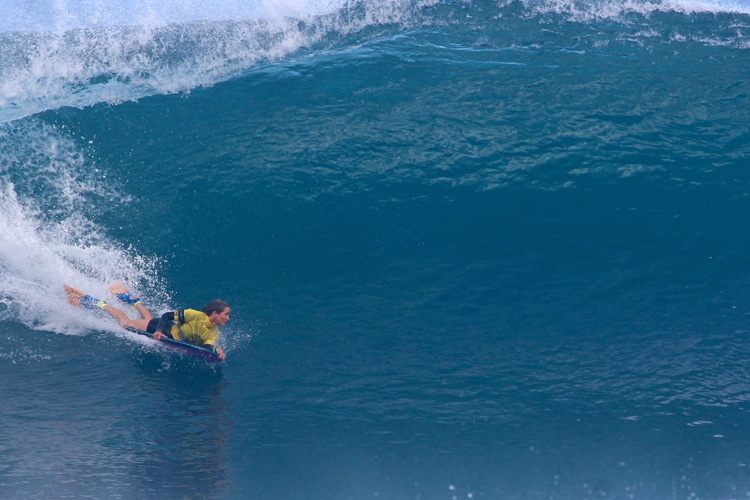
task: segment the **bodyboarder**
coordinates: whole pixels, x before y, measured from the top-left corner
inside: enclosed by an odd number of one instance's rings
[[[119,282],[108,289],[119,299],[138,311],[142,319],[131,319],[121,310],[102,301],[66,285],[65,288],[68,301],[75,305],[89,309],[101,309],[117,320],[122,328],[133,328],[153,334],[153,338],[158,341],[166,337],[192,344],[216,353],[221,361],[225,360],[225,355],[221,347],[216,345],[220,335],[219,326],[224,326],[229,319],[230,309],[226,303],[220,300],[214,300],[210,302],[200,311],[189,309],[181,309],[166,312],[158,319],[154,318],[152,313],[141,303],[140,297],[131,295]]]

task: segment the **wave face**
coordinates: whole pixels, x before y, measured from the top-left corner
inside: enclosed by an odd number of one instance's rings
[[[750,129],[750,4],[743,1],[327,1],[203,2],[167,0],[11,2],[4,2],[0,25],[0,430],[0,496],[7,498],[541,498],[740,498],[750,494],[744,429],[750,407],[747,308]],[[216,369],[120,330],[110,317],[67,305],[62,286],[66,283],[117,305],[107,288],[117,280],[139,295],[154,314],[222,298],[233,310],[222,337],[228,360]]]

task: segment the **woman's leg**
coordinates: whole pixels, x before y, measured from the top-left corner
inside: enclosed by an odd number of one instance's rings
[[[140,303],[135,307],[144,318],[142,319],[131,319],[121,310],[110,305],[104,305],[103,310],[110,314],[112,317],[116,319],[122,328],[135,328],[141,330],[146,331],[148,326],[149,321],[153,318],[152,314],[143,306]]]
[[[147,322],[153,318],[153,316],[151,312],[143,306],[141,302],[137,302],[135,306],[136,310],[140,313],[143,319]]]
[[[114,294],[119,299],[125,303],[129,304],[141,314],[142,318],[148,321],[154,317],[142,304],[138,295],[131,295],[130,293],[121,283],[117,282],[109,288],[110,293]],[[122,316],[117,313],[110,313],[123,324],[121,320]],[[114,309],[123,315],[122,311],[115,308]],[[137,320],[129,320],[125,315],[126,321],[139,321]]]

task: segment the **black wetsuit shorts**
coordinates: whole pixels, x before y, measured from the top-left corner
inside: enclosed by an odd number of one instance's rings
[[[147,326],[147,332],[152,334],[156,332],[158,324],[159,324],[159,319],[153,318],[149,321],[149,322]]]

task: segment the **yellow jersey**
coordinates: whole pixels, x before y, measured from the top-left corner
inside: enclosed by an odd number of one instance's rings
[[[172,320],[177,324],[172,325],[170,335],[176,340],[183,340],[189,343],[200,346],[205,345],[214,345],[219,338],[220,334],[219,328],[211,324],[207,315],[201,311],[190,309],[183,309],[184,322],[180,324],[180,311],[174,311]],[[181,339],[180,332],[183,334]]]

